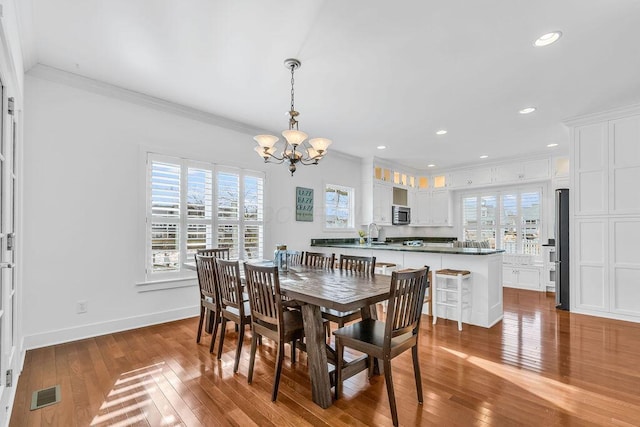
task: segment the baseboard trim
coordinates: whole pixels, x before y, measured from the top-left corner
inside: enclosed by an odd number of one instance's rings
[[[25,335],[23,347],[25,350],[29,350],[93,337],[158,324],[173,321],[196,316],[199,314],[199,306],[195,305],[194,306],[186,307],[173,310],[142,315],[96,323],[30,335]]]

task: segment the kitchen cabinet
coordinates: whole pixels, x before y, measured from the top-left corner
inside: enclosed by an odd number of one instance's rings
[[[421,190],[414,190],[409,193],[409,205],[411,209],[411,226],[429,226],[430,224],[429,202],[431,194],[431,191]]]
[[[640,181],[640,115],[616,120],[609,121],[609,184],[608,188],[609,198],[609,213],[614,214],[640,214],[640,198],[631,196],[638,193],[637,186]]]
[[[637,184],[640,180],[640,109],[631,116],[629,110],[619,115],[615,113],[600,115],[598,119],[576,120],[577,124],[573,129],[572,165],[573,199],[572,247],[571,256],[571,273],[572,311],[638,322],[640,317],[640,256],[640,200],[637,196]]]
[[[411,226],[451,226],[451,205],[450,194],[448,190],[434,190],[430,191],[418,190],[409,192],[409,205],[411,208]]]
[[[538,291],[542,290],[540,284],[540,268],[533,266],[513,265],[503,264],[503,285],[506,287],[534,290]]]
[[[393,186],[386,184],[377,182],[373,182],[373,216],[372,221],[379,225],[392,225],[392,213],[393,191]]]
[[[448,186],[450,188],[458,188],[478,186],[483,185],[487,185],[492,183],[492,168],[479,168],[477,169],[470,169],[457,171],[449,173]]]
[[[550,178],[550,168],[549,159],[538,159],[521,162],[515,162],[496,166],[494,170],[493,179],[493,183],[502,183],[507,184],[522,181],[527,181],[544,180]]]
[[[434,190],[431,192],[430,209],[430,213],[431,225],[440,226],[451,226],[451,205],[450,194],[448,190]]]
[[[574,142],[576,171],[574,176],[577,190],[576,215],[593,215],[610,214],[615,215],[640,214],[640,198],[630,196],[637,192],[637,184],[640,180],[640,116],[633,116],[579,127],[574,130]]]

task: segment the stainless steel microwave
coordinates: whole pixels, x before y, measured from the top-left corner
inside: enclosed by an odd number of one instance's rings
[[[406,225],[410,224],[411,216],[411,212],[410,207],[393,205],[392,208],[392,225]]]

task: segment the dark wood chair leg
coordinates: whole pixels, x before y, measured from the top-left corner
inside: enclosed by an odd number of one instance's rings
[[[199,343],[201,339],[202,330],[204,321],[205,309],[205,307],[201,305],[200,310],[200,315],[198,329],[196,342]]]
[[[238,370],[241,353],[243,344],[244,336],[244,324],[239,325],[235,325],[240,326],[238,330],[238,340],[235,359],[234,368],[233,372],[236,373]]]
[[[344,348],[339,338],[337,336],[335,341],[336,345],[336,368],[335,373],[336,371],[335,392],[335,399],[338,400],[342,392],[342,372],[343,358]]]
[[[385,359],[384,364],[383,371],[384,369],[385,380],[388,396],[392,417],[393,425],[398,427],[398,420],[396,404],[395,396],[392,378],[391,369],[391,363],[389,359]]]
[[[253,331],[252,337],[249,366],[248,374],[247,378],[248,384],[252,383],[253,372],[254,368],[255,356],[257,344],[257,334]]]
[[[414,345],[411,349],[411,353],[413,356],[413,371],[416,377],[416,390],[418,393],[418,402],[421,403],[423,402],[422,393],[422,378],[420,375],[420,363],[418,360],[418,346]]]
[[[226,333],[226,325],[227,319],[223,317],[221,320],[221,335],[219,341],[218,351],[217,354],[217,359],[221,359],[221,355],[222,353],[224,340]]]
[[[281,374],[284,355],[284,344],[281,340],[278,344],[276,367],[274,377],[274,382],[272,394],[272,401],[276,401],[277,397],[280,378]]]
[[[211,337],[211,341],[209,351],[211,354],[213,351],[214,344],[218,329],[218,324],[219,326],[220,321],[219,317],[216,316],[213,321],[213,328]]]
[[[291,362],[292,364],[296,363],[296,339],[293,339],[291,342]]]

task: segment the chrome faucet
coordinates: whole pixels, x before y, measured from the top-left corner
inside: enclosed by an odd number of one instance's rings
[[[371,230],[372,226],[374,227],[377,233],[379,233],[379,227],[373,222],[368,225],[367,240],[367,246],[371,246],[372,242]]]

